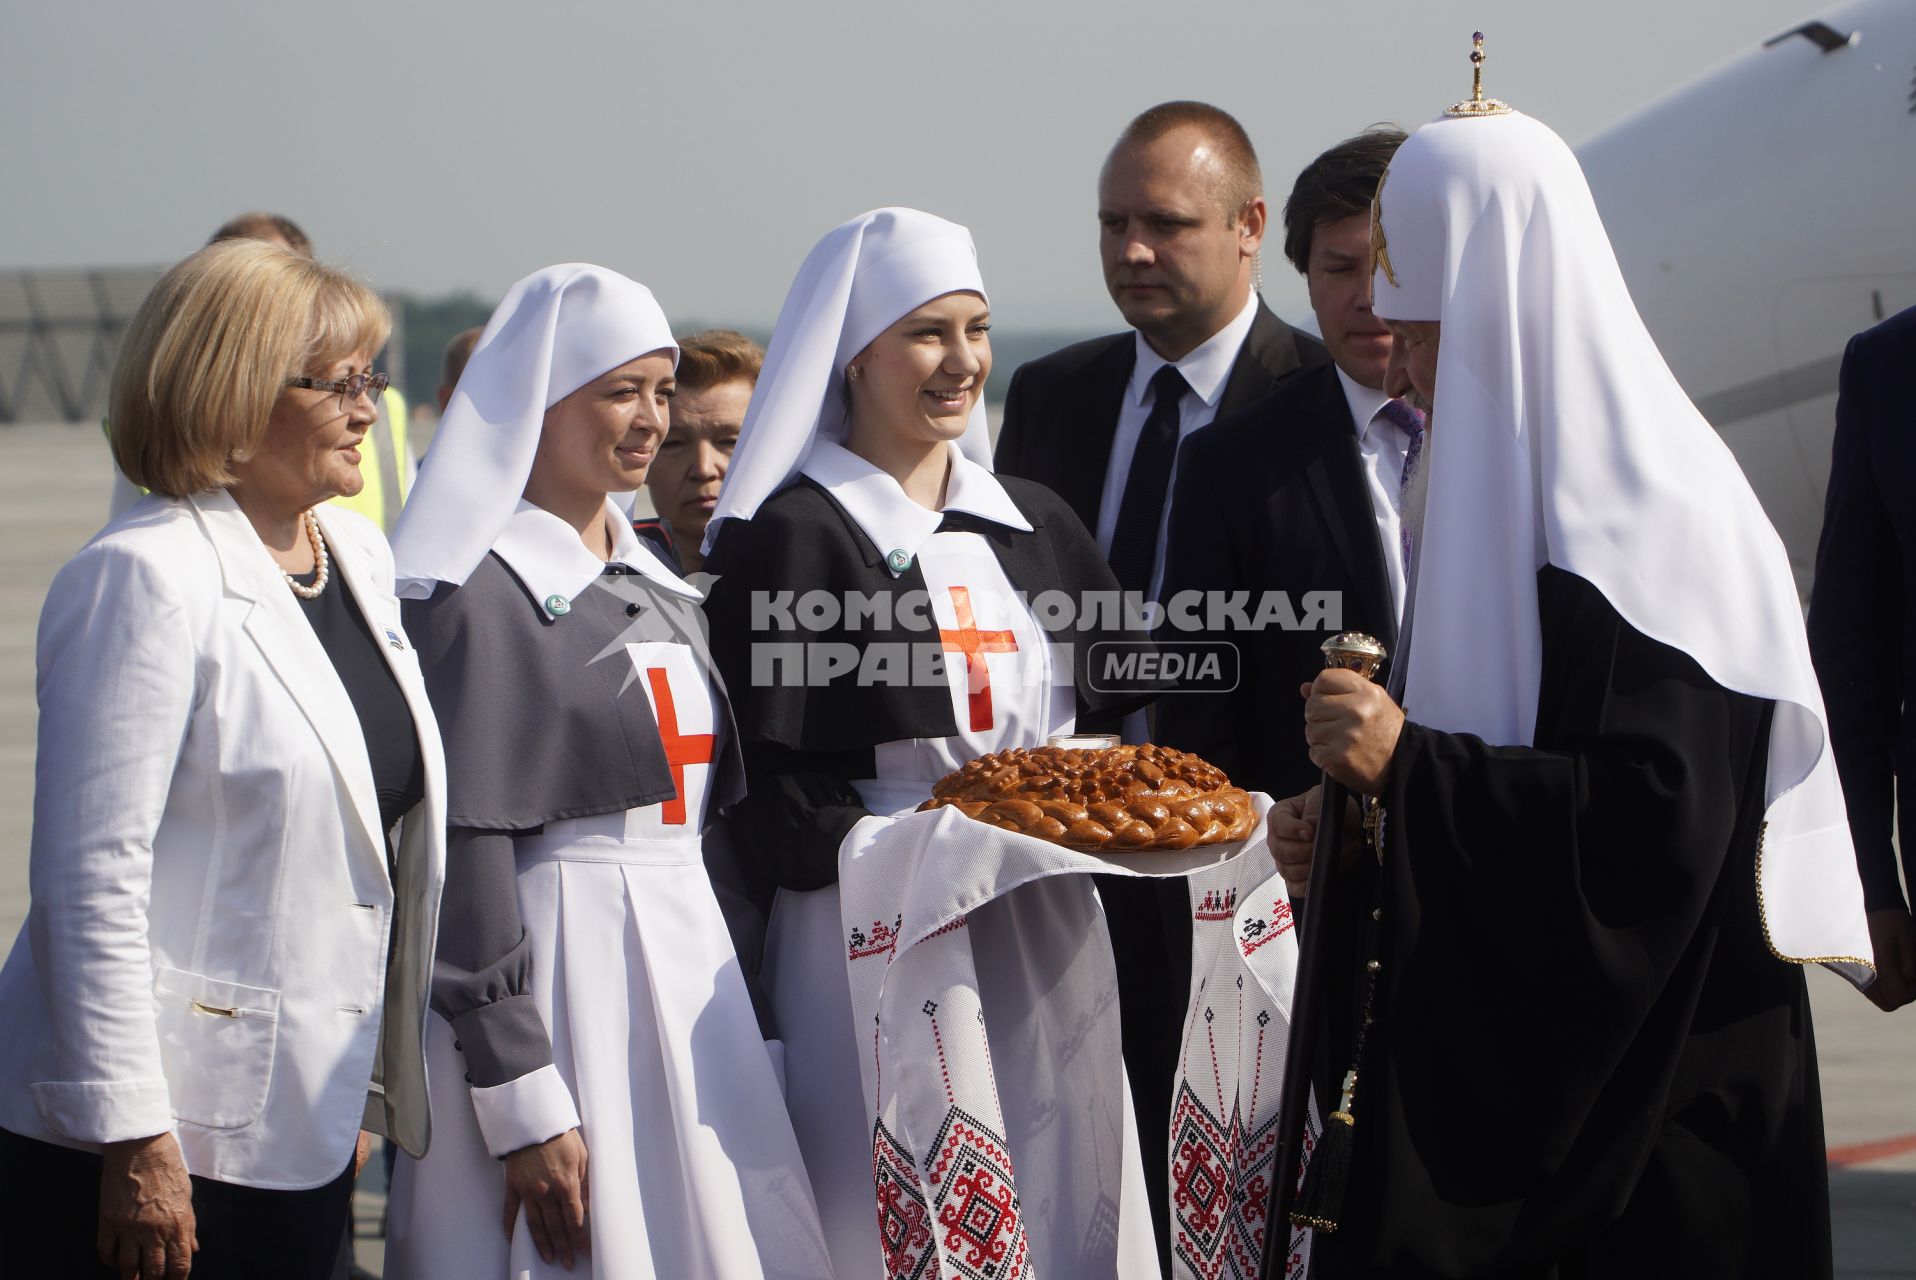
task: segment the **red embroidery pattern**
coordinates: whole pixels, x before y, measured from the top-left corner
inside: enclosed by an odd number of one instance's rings
[[[1206,1280],[1257,1280],[1261,1259],[1265,1211],[1276,1148],[1276,1116],[1270,1116],[1255,1132],[1246,1132],[1235,1100],[1227,1121],[1210,1112],[1187,1084],[1181,1084],[1172,1121],[1174,1139],[1172,1173],[1175,1253],[1190,1273]]]
[[[930,1217],[910,1155],[880,1121],[875,1128],[873,1177],[877,1200],[879,1233],[888,1277],[897,1280],[915,1280],[936,1274]]]
[[[1194,914],[1194,919],[1198,921],[1219,921],[1233,918],[1236,910],[1237,896],[1235,887],[1228,887],[1221,891],[1215,890],[1207,891]]]
[[[1288,901],[1280,898],[1274,901],[1267,915],[1247,918],[1242,925],[1239,942],[1241,952],[1247,957],[1263,946],[1290,931],[1294,924],[1293,912]]]
[[[874,920],[869,933],[855,925],[848,936],[848,959],[855,960],[883,954],[888,956],[897,946],[899,929],[902,925],[902,914],[889,926]]]
[[[932,1188],[932,1204],[942,1236],[942,1254],[953,1275],[969,1280],[1010,1280],[1028,1275],[1028,1246],[1005,1140],[962,1109],[950,1108],[934,1143],[928,1175]]]
[[[879,1121],[874,1130],[874,1179],[887,1280],[914,1280],[931,1275],[963,1280],[1025,1280],[1029,1275],[1029,1248],[1005,1137],[952,1101],[933,1140],[922,1177],[908,1149]],[[946,1067],[944,1037],[938,1032],[938,1002],[927,999],[921,1010],[930,1020],[941,1067]]]
[[[983,655],[990,653],[1018,652],[1014,633],[1008,630],[982,631],[977,630],[967,587],[953,585],[949,590],[958,627],[954,629],[939,629],[940,643],[947,652],[964,653],[969,691],[970,729],[975,732],[987,731],[993,727],[993,709],[988,665]]]
[[[686,825],[687,817],[685,769],[688,765],[712,763],[716,738],[712,733],[679,735],[675,705],[666,668],[652,666],[646,672],[653,699],[658,727],[676,794],[662,803],[661,822],[667,825]]]
[[[926,936],[922,941],[929,941],[966,927],[968,923],[968,916],[960,915]]]

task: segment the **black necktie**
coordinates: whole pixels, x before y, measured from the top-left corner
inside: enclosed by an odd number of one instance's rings
[[[1158,535],[1165,507],[1169,478],[1176,457],[1179,435],[1181,398],[1190,388],[1175,365],[1166,365],[1151,378],[1154,402],[1135,447],[1127,475],[1109,557],[1111,567],[1124,591],[1148,592],[1155,565]]]

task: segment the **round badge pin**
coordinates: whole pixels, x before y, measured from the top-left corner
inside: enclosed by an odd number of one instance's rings
[[[887,556],[887,563],[893,574],[902,574],[910,568],[912,561],[912,556],[901,548],[891,550]]]
[[[563,616],[569,613],[571,606],[569,601],[563,596],[556,593],[547,597],[544,603],[544,607],[549,614],[555,617]]]

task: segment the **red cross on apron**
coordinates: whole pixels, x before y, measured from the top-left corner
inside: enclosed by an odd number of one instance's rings
[[[657,723],[676,794],[662,803],[660,820],[667,825],[683,825],[687,824],[686,785],[686,766],[696,764],[710,764],[713,760],[715,737],[712,733],[679,735],[675,706],[666,667],[649,667],[646,672],[652,695]]]
[[[988,731],[993,726],[993,709],[988,665],[984,654],[1018,652],[1014,633],[1008,630],[979,631],[976,627],[967,586],[950,586],[949,591],[958,628],[939,630],[940,642],[945,651],[964,654],[968,679],[970,728],[974,732]]]

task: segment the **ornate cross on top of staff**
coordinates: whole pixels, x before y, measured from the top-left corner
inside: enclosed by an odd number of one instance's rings
[[[1445,115],[1460,117],[1481,117],[1508,114],[1512,109],[1508,104],[1494,98],[1486,99],[1483,93],[1483,67],[1486,57],[1483,48],[1484,36],[1481,31],[1473,32],[1473,50],[1470,57],[1473,68],[1473,96],[1445,109]]]

